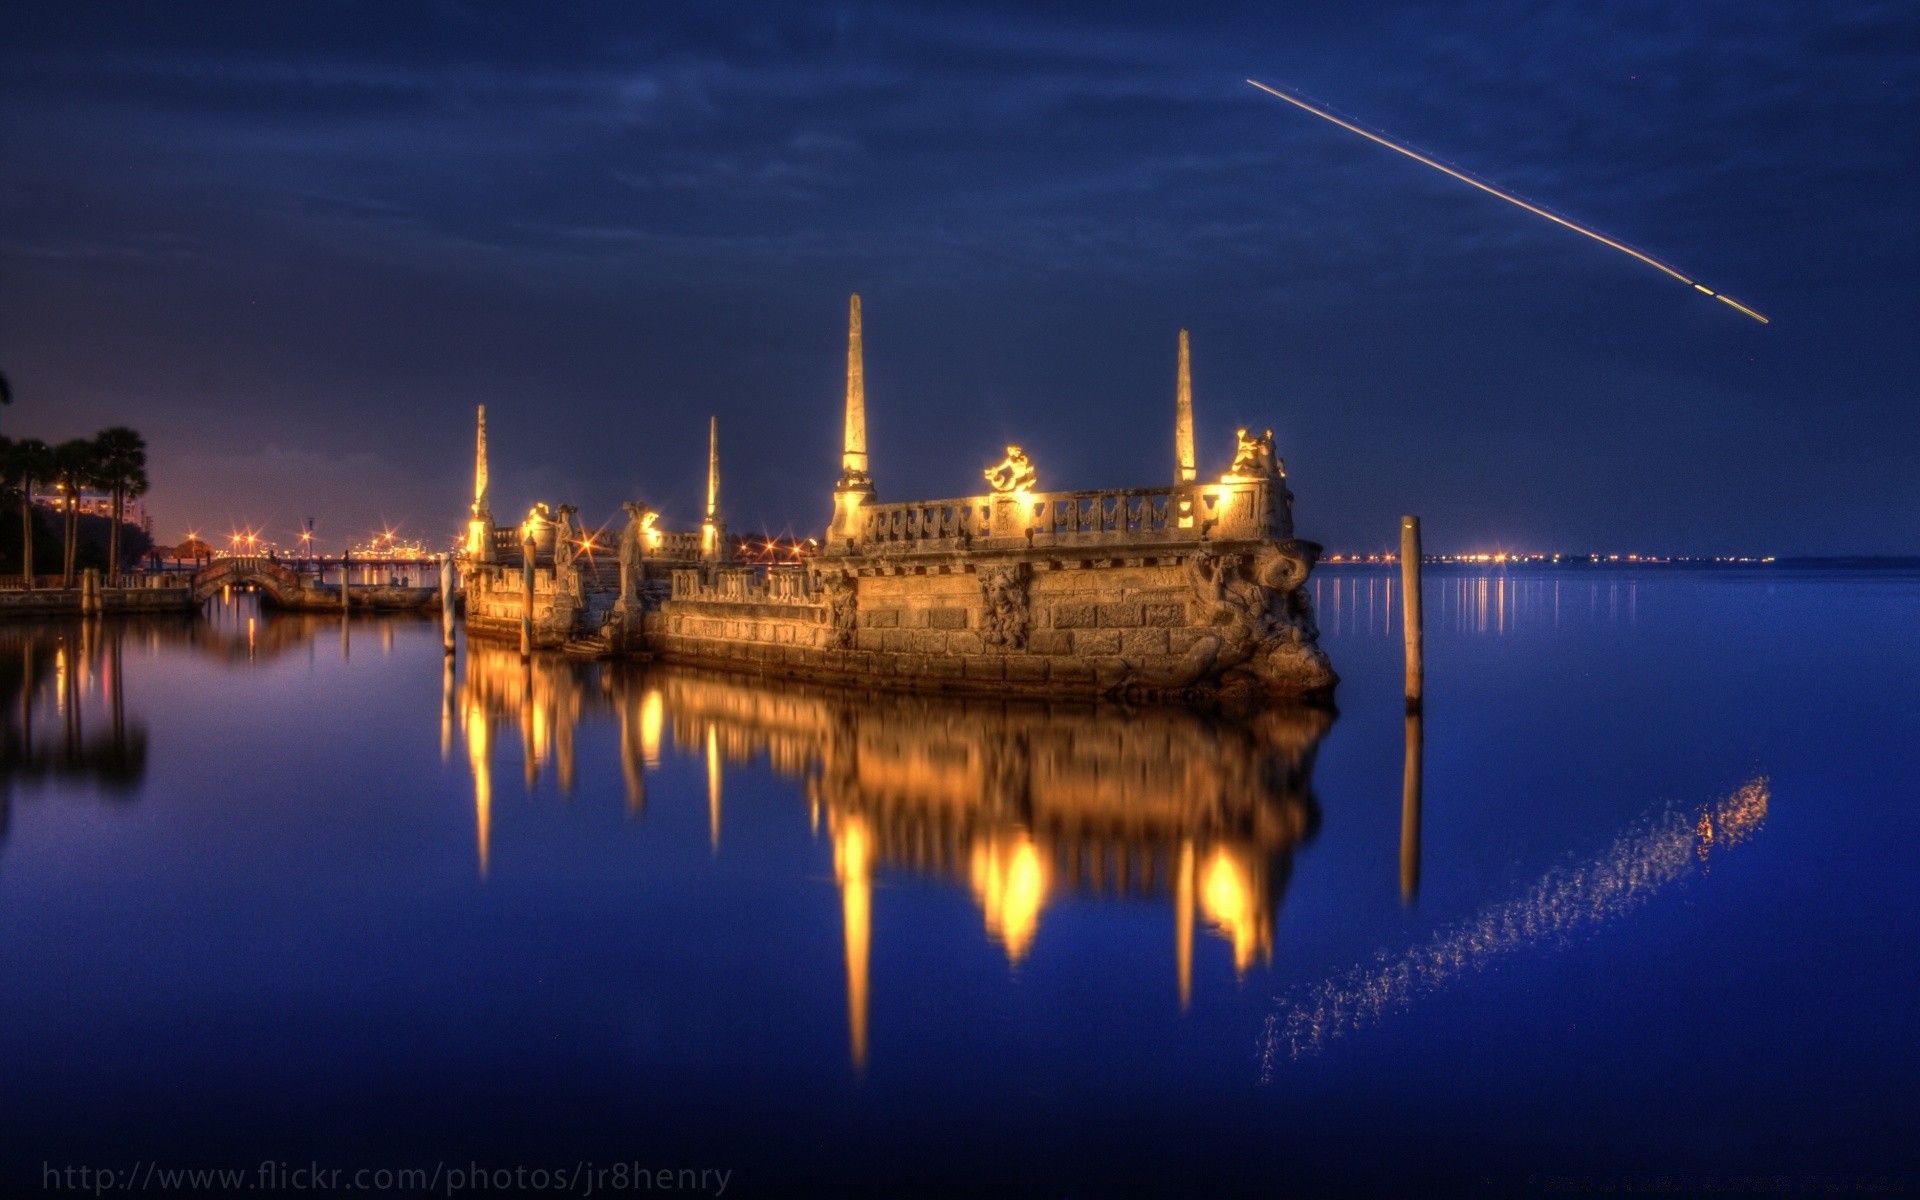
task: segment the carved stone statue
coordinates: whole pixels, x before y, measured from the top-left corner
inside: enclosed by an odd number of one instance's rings
[[[982,567],[978,574],[985,602],[981,626],[983,642],[990,647],[1007,650],[1025,649],[1030,619],[1027,582],[1028,564],[1016,563],[1002,567]]]
[[[1008,445],[1006,458],[1002,462],[983,471],[984,476],[995,494],[1007,494],[1032,488],[1037,480],[1037,472],[1022,448],[1016,445]]]
[[[563,580],[572,567],[580,551],[582,538],[580,527],[575,523],[574,516],[578,511],[575,506],[563,504],[558,508],[554,532],[554,558],[557,580]]]
[[[845,572],[824,573],[821,581],[827,604],[831,630],[829,637],[829,647],[835,649],[851,649],[855,640],[854,635],[857,624],[857,596],[854,578]]]
[[[635,600],[635,584],[641,576],[651,527],[657,516],[648,506],[635,502],[626,502],[623,506],[628,516],[628,521],[620,536],[618,544],[618,557],[620,576],[620,605],[623,609],[632,607]]]
[[[1236,431],[1237,440],[1236,455],[1228,473],[1230,477],[1257,479],[1285,475],[1284,465],[1275,453],[1273,432],[1270,428],[1257,436],[1251,435],[1245,427]]]

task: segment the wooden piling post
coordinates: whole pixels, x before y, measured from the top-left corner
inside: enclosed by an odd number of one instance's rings
[[[443,639],[444,654],[451,655],[455,653],[454,620],[454,567],[451,556],[443,556],[440,569]]]
[[[343,617],[350,612],[350,552],[343,551],[341,567],[341,590],[342,602],[341,606]]]
[[[1424,677],[1422,633],[1421,578],[1421,545],[1420,524],[1418,516],[1407,515],[1402,517],[1400,555],[1403,590],[1403,619],[1406,663],[1405,698],[1407,711],[1418,712],[1422,706]]]

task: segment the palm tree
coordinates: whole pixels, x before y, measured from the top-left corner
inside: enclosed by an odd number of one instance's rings
[[[78,543],[77,531],[79,494],[82,488],[93,484],[97,459],[96,447],[90,439],[69,439],[54,448],[56,480],[64,492],[66,513],[62,588],[71,590],[75,584],[75,571]]]
[[[96,453],[96,484],[110,490],[112,497],[112,522],[110,533],[108,586],[118,586],[121,567],[121,527],[127,500],[144,494],[150,486],[145,472],[146,449],[143,437],[130,427],[116,426],[103,431],[93,440]]]
[[[28,438],[8,444],[4,462],[4,475],[10,487],[18,488],[23,538],[22,568],[26,590],[32,591],[34,584],[33,544],[35,531],[32,515],[32,502],[35,485],[50,483],[55,475],[53,450],[42,439]]]

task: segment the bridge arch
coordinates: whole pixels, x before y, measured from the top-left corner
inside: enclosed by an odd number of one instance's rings
[[[288,604],[306,590],[303,577],[292,569],[272,559],[256,556],[237,556],[217,559],[194,573],[191,585],[195,603],[202,603],[228,586],[255,585],[279,604]]]

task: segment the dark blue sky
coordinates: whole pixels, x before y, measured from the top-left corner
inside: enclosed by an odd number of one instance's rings
[[[55,439],[126,421],[149,433],[157,534],[264,524],[284,540],[310,514],[328,542],[393,521],[437,540],[457,528],[467,496],[473,404],[490,405],[497,510],[506,515],[539,495],[603,520],[635,496],[691,526],[701,497],[706,415],[720,416],[728,518],[736,528],[817,528],[836,472],[846,294],[865,296],[873,470],[884,500],[966,495],[1009,439],[1027,446],[1047,487],[1145,486],[1169,478],[1175,330],[1192,328],[1202,471],[1224,468],[1235,424],[1272,425],[1290,469],[1302,532],[1341,550],[1386,547],[1404,510],[1424,514],[1430,546],[1713,552],[1920,551],[1917,124],[1920,17],[1903,4],[1623,3],[834,6],[38,4],[0,7],[0,358],[18,393],[0,428]],[[1772,316],[1766,328],[1624,257],[1248,89],[1247,75],[1289,85],[1648,251]]]

